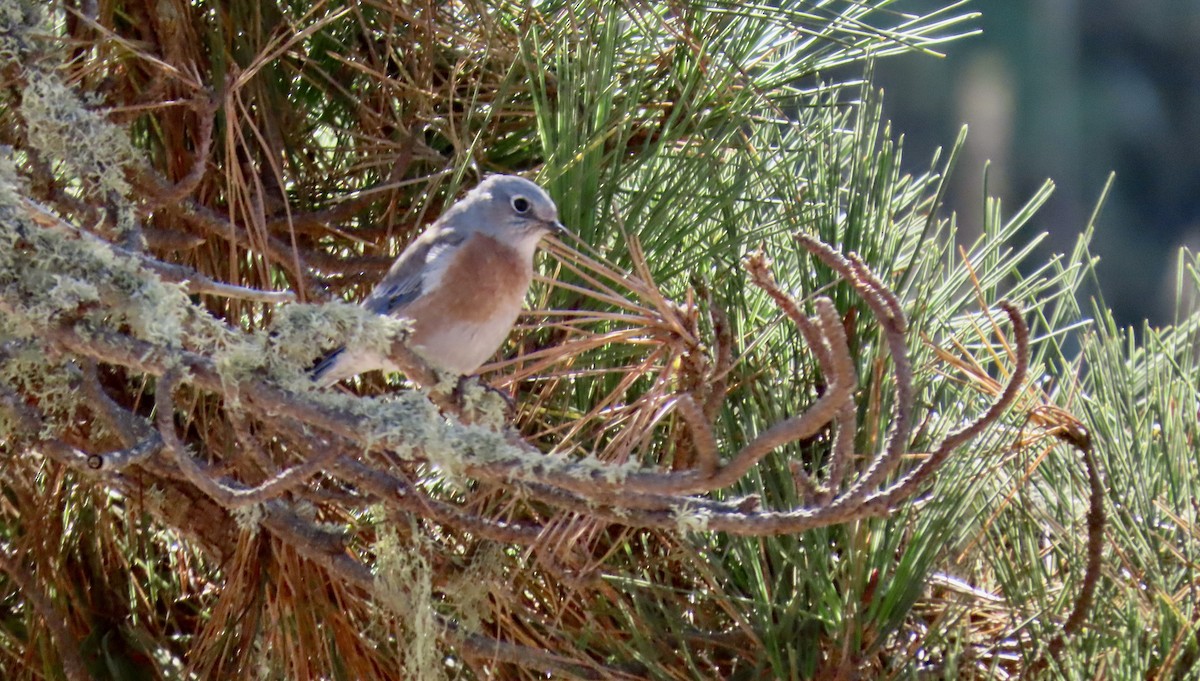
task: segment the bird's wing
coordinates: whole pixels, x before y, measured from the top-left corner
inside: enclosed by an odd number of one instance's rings
[[[466,240],[466,234],[452,230],[432,228],[407,247],[362,304],[365,309],[380,315],[395,315],[421,296],[436,287],[458,247]],[[323,385],[329,385],[349,376],[378,367],[373,365],[361,366],[363,359],[343,346],[330,351],[310,369],[313,380]]]
[[[400,256],[376,287],[362,303],[364,308],[376,314],[393,315],[401,311],[420,296],[435,287],[457,247],[465,241],[465,235],[452,229],[427,233],[412,243]]]
[[[343,345],[329,352],[317,360],[309,370],[311,376],[313,381],[326,385],[334,383],[342,377],[331,373],[341,361],[346,349]]]

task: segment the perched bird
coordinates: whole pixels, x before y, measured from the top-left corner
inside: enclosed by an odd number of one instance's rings
[[[502,344],[516,320],[533,277],[533,257],[542,236],[567,232],[559,221],[556,204],[541,187],[522,177],[492,174],[449,209],[406,248],[362,304],[369,312],[412,320],[413,330],[408,344],[434,366],[463,375],[474,373]],[[323,385],[331,385],[345,378],[376,369],[399,371],[386,356],[359,348],[338,347],[312,369],[313,380]]]

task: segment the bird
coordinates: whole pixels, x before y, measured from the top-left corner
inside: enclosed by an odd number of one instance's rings
[[[560,221],[556,204],[543,188],[528,179],[513,175],[491,174],[447,210],[400,254],[389,270],[360,305],[372,313],[410,320],[412,327],[408,345],[433,366],[465,377],[477,371],[502,345],[518,317],[533,277],[533,257],[544,235],[569,233]],[[394,372],[400,369],[382,353],[344,346],[331,351],[310,370],[313,381],[322,386],[330,386],[346,378],[377,369]]]

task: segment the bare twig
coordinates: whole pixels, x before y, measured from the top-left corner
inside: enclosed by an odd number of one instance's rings
[[[192,107],[199,121],[199,127],[196,133],[196,147],[189,172],[172,186],[152,196],[143,207],[143,212],[148,213],[158,207],[170,203],[176,203],[191,195],[203,179],[207,168],[212,142],[215,118],[220,106],[221,98],[213,93],[204,93]]]
[[[193,269],[180,265],[162,261],[103,240],[88,231],[77,229],[29,199],[22,199],[22,206],[33,221],[41,226],[106,246],[116,254],[137,259],[138,264],[155,272],[164,280],[180,284],[191,294],[204,294],[271,304],[279,304],[296,300],[295,294],[289,291],[266,291],[219,282]]]
[[[882,483],[902,461],[911,428],[912,371],[904,335],[907,325],[897,301],[881,282],[856,259],[847,259],[816,238],[805,234],[796,234],[796,240],[842,276],[854,287],[882,325],[892,358],[895,382],[894,407],[891,426],[884,451],[876,455],[865,471],[841,499],[848,504],[861,499]]]
[[[228,510],[262,503],[280,496],[305,483],[337,458],[339,451],[335,448],[328,448],[303,463],[282,471],[263,483],[251,488],[233,487],[219,481],[195,462],[175,433],[174,416],[174,403],[171,393],[179,381],[180,371],[169,368],[159,379],[155,392],[156,406],[156,421],[163,444],[187,479]]]
[[[526,545],[533,543],[541,536],[541,528],[535,525],[518,523],[506,523],[467,513],[449,504],[432,499],[408,482],[347,457],[337,460],[337,472],[366,491],[376,496],[389,507],[403,510],[464,531],[499,542]]]
[[[833,446],[830,459],[829,476],[825,487],[829,495],[833,496],[838,494],[846,475],[849,471],[854,453],[853,449],[857,430],[857,405],[852,401],[848,400],[834,417],[834,431]]]
[[[1033,410],[1028,417],[1054,426],[1050,432],[1060,440],[1069,444],[1082,454],[1089,485],[1089,509],[1087,515],[1087,559],[1081,586],[1072,608],[1060,632],[1052,638],[1041,655],[1030,667],[1031,673],[1038,673],[1047,665],[1050,658],[1057,658],[1065,647],[1067,640],[1082,629],[1091,610],[1101,574],[1106,516],[1104,506],[1104,489],[1100,465],[1093,450],[1093,441],[1086,427],[1070,414],[1056,407],[1048,406]]]
[[[165,203],[157,210],[174,216],[193,228],[209,236],[225,239],[242,248],[262,253],[271,263],[280,267],[289,280],[299,299],[304,301],[328,298],[328,293],[324,284],[302,263],[298,263],[298,258],[290,246],[274,236],[251,235],[249,231],[214,210],[191,199],[184,199],[176,203]],[[133,180],[140,193],[155,197],[170,194],[174,186],[153,172],[147,171],[135,175]],[[253,240],[259,238],[261,243]]]
[[[696,468],[703,473],[713,474],[719,465],[719,459],[717,442],[711,426],[705,415],[692,396],[688,394],[678,396],[675,405],[689,427],[692,437],[691,442],[696,454]]]
[[[946,437],[928,458],[898,481],[890,486],[872,494],[861,503],[865,507],[891,508],[916,492],[919,487],[929,480],[944,463],[953,451],[975,437],[995,421],[1014,401],[1022,388],[1028,370],[1029,356],[1029,340],[1028,329],[1018,308],[1003,300],[1000,304],[1013,325],[1017,363],[1008,381],[989,409],[977,419]],[[844,498],[834,505],[851,503]]]

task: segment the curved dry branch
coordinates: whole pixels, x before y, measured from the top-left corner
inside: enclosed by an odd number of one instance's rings
[[[1087,534],[1087,557],[1081,586],[1061,631],[1051,639],[1040,655],[1029,668],[1032,675],[1043,671],[1051,658],[1059,658],[1069,638],[1075,636],[1083,627],[1091,610],[1101,576],[1106,515],[1104,504],[1105,491],[1100,464],[1093,449],[1093,441],[1087,428],[1077,418],[1060,408],[1047,405],[1031,410],[1028,420],[1036,420],[1047,426],[1050,433],[1082,454],[1088,483],[1089,507],[1086,518]]]
[[[208,166],[215,120],[220,107],[221,98],[213,93],[204,93],[192,106],[199,121],[199,125],[194,142],[196,146],[189,171],[175,184],[150,198],[143,207],[143,212],[147,213],[160,206],[181,201],[192,195],[200,185]]]
[[[173,460],[189,481],[223,507],[232,510],[266,502],[281,496],[306,483],[313,477],[324,470],[338,457],[339,451],[334,448],[328,448],[308,458],[305,462],[281,471],[266,481],[254,487],[235,487],[216,478],[212,472],[204,470],[191,456],[176,434],[174,421],[175,407],[171,394],[180,379],[178,370],[171,369],[161,376],[155,390],[157,427],[164,447],[172,455]]]
[[[798,234],[795,239],[852,285],[875,315],[883,330],[893,363],[894,387],[894,403],[891,425],[884,451],[876,455],[866,470],[850,488],[844,498],[846,503],[851,503],[867,495],[893,473],[902,460],[911,429],[911,406],[913,398],[912,370],[904,334],[907,329],[907,322],[896,298],[865,266],[857,256],[844,257],[828,245],[810,235]]]

